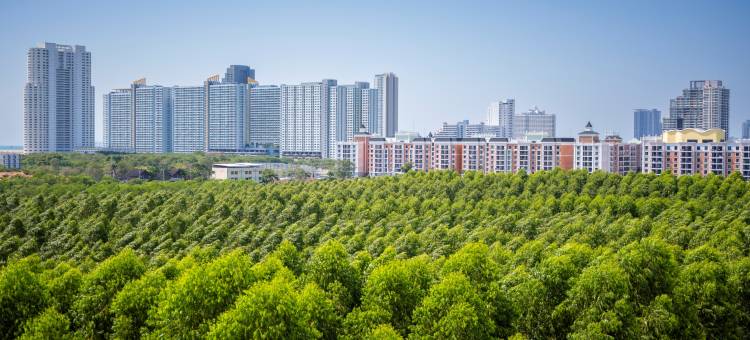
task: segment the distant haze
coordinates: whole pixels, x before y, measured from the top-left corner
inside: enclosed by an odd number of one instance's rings
[[[131,1],[124,3],[105,1],[0,1],[0,75],[0,145],[22,144],[23,104],[27,49],[44,41],[85,46],[92,52],[93,83],[96,88],[97,140],[102,140],[102,93],[127,86],[134,80],[145,76],[151,85],[198,85],[211,74],[222,73],[229,64],[246,64],[256,69],[257,80],[262,84],[289,84],[331,78],[345,84],[361,81],[371,82],[375,73],[394,72],[399,76],[400,129],[425,133],[437,129],[443,121],[484,121],[489,102],[515,97],[517,113],[535,106],[557,115],[557,136],[574,136],[589,120],[599,132],[618,132],[626,139],[632,138],[633,108],[657,108],[666,116],[670,98],[679,95],[692,79],[721,79],[731,91],[731,135],[739,136],[741,122],[750,118],[750,1],[516,1],[233,1]]]

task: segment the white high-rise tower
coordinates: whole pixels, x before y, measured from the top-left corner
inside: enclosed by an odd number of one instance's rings
[[[500,137],[504,137],[511,138],[513,133],[513,120],[515,113],[515,99],[507,99],[503,101],[492,102],[488,108],[487,113],[487,125],[500,127]]]
[[[393,73],[376,74],[373,85],[373,88],[378,90],[379,101],[377,114],[380,125],[376,130],[371,128],[370,133],[377,134],[386,137],[394,137],[398,129],[398,77]]]
[[[95,131],[94,118],[94,88],[91,84],[91,54],[82,46],[58,45],[54,43],[45,43],[44,46],[29,49],[27,57],[27,80],[24,91],[24,151],[29,152],[68,152],[83,148],[93,148]]]

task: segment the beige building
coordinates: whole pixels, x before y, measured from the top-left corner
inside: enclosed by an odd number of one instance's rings
[[[222,164],[214,164],[212,167],[212,172],[211,179],[222,180],[250,180],[259,181],[260,179],[261,165],[252,163],[224,163]]]

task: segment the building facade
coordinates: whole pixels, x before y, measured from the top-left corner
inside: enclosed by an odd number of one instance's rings
[[[205,86],[176,86],[172,88],[172,113],[173,117],[172,130],[172,138],[173,152],[182,153],[186,153],[197,152],[206,150],[205,137],[206,128],[205,109]]]
[[[653,136],[659,136],[662,132],[662,124],[661,111],[654,109],[634,109],[634,138],[641,140],[642,137]]]
[[[45,43],[44,46],[30,48],[27,55],[27,80],[24,90],[24,151],[29,152],[65,152],[94,147],[95,128],[94,89],[91,83],[91,55],[84,46],[73,46]]]
[[[5,169],[10,169],[14,170],[21,169],[22,154],[18,152],[0,152],[0,166]]]
[[[725,130],[729,134],[729,97],[730,93],[729,89],[725,88],[721,80],[701,80],[690,82],[689,88],[683,90],[682,95],[670,100],[670,113],[669,117],[663,119],[663,124],[662,128],[664,131],[685,129],[689,128],[704,129],[704,130],[717,128]]]
[[[206,116],[204,137],[205,151],[210,152],[237,152],[242,150],[248,143],[247,129],[246,124],[249,120],[249,93],[247,84],[237,83],[219,83],[212,79],[205,81],[204,90],[204,100]]]
[[[275,85],[262,85],[250,87],[250,104],[249,127],[249,143],[252,145],[269,145],[278,146],[280,137],[280,124],[281,110],[280,87]]]
[[[225,164],[213,164],[212,169],[211,179],[218,180],[252,180],[258,182],[260,181],[260,173],[263,167],[259,164],[247,163],[227,163]]]
[[[676,175],[700,175],[705,176],[711,174],[726,176],[738,171],[746,179],[750,179],[750,141],[746,140],[730,141],[725,141],[725,134],[723,130],[717,129],[704,130],[700,129],[685,129],[665,132],[661,137],[646,138],[643,142],[643,172],[659,174],[666,172]]]
[[[224,76],[222,80],[223,83],[229,83],[244,84],[253,83],[255,80],[255,70],[245,65],[230,65],[227,69]]]
[[[524,113],[514,115],[513,122],[513,139],[524,140],[539,140],[545,138],[554,138],[556,131],[556,118],[554,114],[548,114],[544,111],[535,107]]]
[[[280,85],[280,99],[281,111],[280,120],[281,124],[280,133],[280,154],[283,156],[316,157],[328,158],[333,156],[328,154],[329,149],[328,145],[329,139],[328,135],[329,123],[328,115],[329,111],[331,87],[335,87],[338,83],[334,80],[326,79],[320,82],[310,82],[297,85]]]
[[[171,89],[160,86],[147,86],[144,78],[133,83],[129,89],[121,89],[112,91],[103,96],[104,110],[104,139],[106,148],[117,151],[145,153],[160,153],[172,151],[172,108]]]
[[[483,122],[478,124],[470,124],[468,120],[464,120],[453,124],[443,123],[442,127],[435,133],[435,137],[448,138],[466,138],[489,137],[500,137],[502,133],[500,126],[494,125],[488,125]]]
[[[492,126],[498,126],[500,131],[497,137],[502,137],[511,138],[513,135],[513,121],[515,114],[515,99],[507,99],[505,100],[491,103],[487,111],[487,125]]]
[[[371,129],[374,134],[386,137],[393,137],[398,130],[398,77],[393,73],[377,74],[374,79],[373,88],[377,90],[378,99],[377,110],[377,119],[373,119],[379,123],[375,127]]]
[[[747,120],[743,122],[742,127],[742,131],[741,135],[743,139],[750,139],[750,120]]]

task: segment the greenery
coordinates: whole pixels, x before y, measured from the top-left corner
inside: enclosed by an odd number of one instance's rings
[[[339,161],[324,159],[294,159],[269,156],[251,156],[197,152],[189,154],[170,153],[166,154],[138,154],[104,153],[85,154],[71,153],[36,153],[24,155],[23,162],[23,170],[34,175],[56,175],[73,176],[84,175],[96,180],[111,178],[123,180],[133,179],[154,180],[186,179],[206,179],[210,177],[212,164],[216,163],[239,162],[264,163],[285,163],[299,165],[305,165],[328,170],[332,172],[342,167]],[[297,171],[304,171],[296,167],[289,171],[293,174]]]
[[[84,176],[40,176],[0,180],[0,338],[122,338],[456,339],[523,338],[617,339],[715,338],[742,339],[750,336],[750,184],[736,174],[728,177],[592,173],[558,170],[527,175],[411,171],[395,177],[269,183],[213,181],[147,182],[96,181]]]

